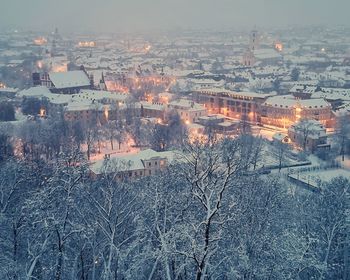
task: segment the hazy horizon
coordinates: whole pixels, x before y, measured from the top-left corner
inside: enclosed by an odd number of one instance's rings
[[[252,28],[253,26],[273,28],[284,27],[291,25],[343,25],[348,26],[347,13],[350,7],[350,2],[343,0],[337,0],[336,3],[325,0],[296,0],[292,1],[264,0],[179,0],[175,1],[167,0],[151,0],[147,1],[137,0],[122,1],[116,0],[103,0],[99,1],[85,0],[63,0],[59,1],[41,0],[24,1],[20,0],[14,0],[2,3],[0,14],[0,25],[4,28],[16,28],[28,30],[48,31],[57,27],[63,32],[122,32],[160,30],[173,30],[177,28],[188,29],[221,29]]]

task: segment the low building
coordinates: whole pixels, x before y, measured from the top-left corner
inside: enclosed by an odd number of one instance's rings
[[[141,111],[141,117],[146,118],[155,118],[161,120],[162,122],[165,118],[166,105],[165,105],[162,103],[155,102],[149,103],[151,102],[142,101],[141,103],[140,101]]]
[[[19,90],[15,88],[1,88],[0,86],[0,97],[2,97],[11,98],[11,99],[15,97],[15,96]]]
[[[168,104],[168,109],[172,109],[176,110],[182,120],[187,124],[193,123],[197,121],[200,117],[207,115],[207,111],[205,107],[203,105],[193,102],[195,101],[184,99],[179,99],[173,101]]]
[[[47,87],[41,86],[36,86],[22,91],[17,94],[20,100],[24,98],[36,98],[47,101],[50,112],[54,111],[58,112],[63,111],[65,119],[68,121],[87,121],[98,120],[101,124],[109,120],[114,120],[118,117],[125,117],[123,114],[127,106],[127,102],[128,94],[126,94],[96,90],[80,90],[79,93],[73,94],[62,94],[52,93]],[[135,109],[139,112],[139,107]]]
[[[293,95],[294,97],[302,99],[310,99],[313,94],[320,90],[319,86],[300,84],[295,84],[289,91],[289,93]]]
[[[279,133],[275,133],[272,137],[272,142],[275,144],[285,143],[289,143],[290,141],[289,137],[286,134],[278,132]]]
[[[156,102],[141,102],[141,116],[147,118],[156,118],[162,121],[165,120],[167,111],[172,110],[176,111],[184,123],[188,124],[196,122],[199,118],[207,114],[206,108],[203,106],[190,100],[184,99],[179,99],[170,102],[167,104]]]
[[[129,154],[124,156],[116,157],[112,157],[107,155],[105,159],[98,161],[94,163],[89,167],[93,177],[97,178],[105,174],[115,174],[116,179],[135,179],[143,177],[148,176],[156,175],[167,167],[169,163],[177,159],[177,152],[171,151],[161,152],[157,152],[151,149],[147,149],[139,152],[136,154]]]
[[[100,106],[97,104],[92,104],[91,102],[85,101],[87,102],[78,102],[70,103],[65,107],[64,116],[65,120],[68,121],[83,121],[88,122],[97,120],[99,108]]]
[[[327,142],[326,128],[318,121],[312,120],[303,120],[291,126],[288,130],[288,136],[292,142],[302,149],[313,153],[320,149],[327,149],[331,146]]]
[[[226,135],[236,133],[238,132],[240,125],[240,121],[225,120],[225,117],[220,115],[208,115],[210,116],[205,116],[201,117],[198,119],[198,123],[205,127],[205,131],[208,133],[212,132],[221,134]]]
[[[282,61],[284,59],[283,58],[280,52],[272,48],[264,48],[262,49],[258,49],[254,50],[254,55],[256,62],[260,62],[260,64],[268,65],[275,64],[276,64]]]

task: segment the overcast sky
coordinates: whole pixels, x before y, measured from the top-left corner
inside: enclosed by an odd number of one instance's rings
[[[251,28],[255,25],[263,27],[284,26],[293,24],[304,25],[345,25],[350,26],[350,0],[0,0],[0,26],[44,31],[45,30],[52,30],[57,27],[64,32],[74,31],[79,32],[93,31],[124,32],[155,29],[160,30],[173,29],[178,27],[187,28],[208,28],[212,29],[227,28]]]

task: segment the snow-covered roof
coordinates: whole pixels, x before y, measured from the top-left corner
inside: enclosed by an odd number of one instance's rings
[[[273,140],[278,141],[282,141],[287,137],[288,137],[287,135],[283,133],[278,132],[276,133],[272,136],[272,138]]]
[[[284,95],[280,96],[276,96],[270,97],[263,103],[263,105],[268,106],[288,108],[292,108],[296,106],[297,102],[297,100],[291,95]]]
[[[262,60],[269,59],[278,59],[282,57],[281,54],[274,49],[258,49],[254,51],[254,56],[258,59]]]
[[[186,110],[194,111],[201,110],[206,110],[204,106],[187,99],[177,99],[179,100],[175,100],[169,103],[169,108],[179,109]]]
[[[321,90],[316,92],[312,94],[311,98],[323,98],[329,100],[337,100],[350,101],[350,89],[336,88],[321,88]]]
[[[66,88],[81,87],[89,86],[90,85],[90,81],[88,77],[84,71],[78,70],[77,71],[59,72],[50,72],[49,75],[50,79],[53,84],[55,88],[60,89]]]
[[[178,152],[174,151],[157,152],[151,149],[146,149],[135,154],[131,154],[120,156],[113,157],[107,160],[100,160],[94,163],[90,167],[91,171],[96,174],[101,174],[104,172],[123,172],[128,171],[141,170],[145,169],[145,165],[144,161],[158,158],[161,159],[166,159],[169,163],[177,159]]]
[[[282,95],[280,96],[274,96],[267,99],[263,104],[263,105],[283,108],[296,108],[296,107],[313,109],[320,108],[330,108],[331,106],[329,103],[322,98],[308,99],[301,99],[303,100],[297,99],[291,95]]]
[[[37,87],[32,87],[18,92],[18,96],[23,97],[30,97],[41,98],[43,97],[51,94],[50,90],[47,87],[43,86],[35,86]]]
[[[98,105],[96,104],[91,103],[91,101],[78,101],[80,102],[75,102],[69,103],[66,107],[66,111],[70,112],[75,111],[85,111],[98,109]]]
[[[317,139],[321,137],[325,137],[326,135],[326,130],[322,124],[318,121],[310,119],[311,120],[303,120],[297,123],[292,125],[289,127],[289,131],[293,131],[297,133],[299,132],[303,133],[303,131],[307,130],[308,132],[308,137],[313,139]]]
[[[199,90],[199,92],[212,95],[221,94],[233,97],[239,97],[252,99],[253,98],[265,98],[276,95],[276,93],[272,93],[264,94],[266,93],[248,92],[238,92],[227,90],[223,88],[211,88],[207,89],[203,89]]]
[[[93,90],[83,89],[85,90],[80,90],[78,94],[76,94],[72,95],[77,99],[88,100],[94,101],[92,100],[106,100],[108,99],[117,101],[121,102],[125,102],[129,96],[128,94],[114,92],[97,90]]]
[[[325,108],[329,107],[330,109],[331,105],[328,102],[323,99],[304,99],[306,100],[301,100],[299,101],[302,108]]]
[[[16,88],[0,88],[0,92],[3,93],[12,93],[14,94],[18,92],[19,90]]]
[[[142,101],[140,102],[141,106],[143,106],[144,109],[149,109],[161,111],[164,111],[166,107],[163,103],[157,103],[155,102],[151,103],[146,101]]]

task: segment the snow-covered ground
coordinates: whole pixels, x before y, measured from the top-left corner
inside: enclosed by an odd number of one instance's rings
[[[344,161],[342,161],[342,156],[338,156],[336,159],[336,160],[340,165],[343,168],[347,170],[350,170],[350,158],[349,156],[345,156]]]
[[[350,171],[343,169],[339,168],[336,168],[332,169],[318,169],[310,171],[299,172],[297,171],[294,173],[289,175],[290,177],[309,185],[316,187],[320,185],[320,181],[323,182],[329,182],[333,179],[341,176],[350,180]]]

